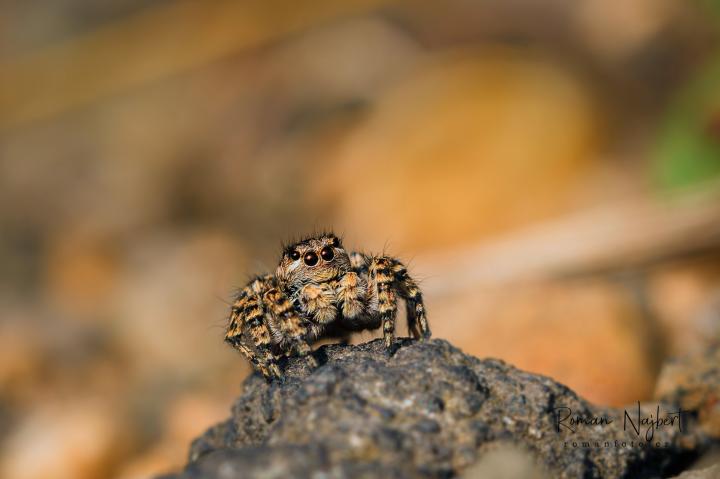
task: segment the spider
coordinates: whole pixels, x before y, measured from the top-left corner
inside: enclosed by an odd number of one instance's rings
[[[395,343],[395,325],[398,296],[404,300],[407,314],[408,329],[415,339],[426,340],[431,335],[420,290],[401,262],[393,257],[346,251],[338,237],[330,232],[306,238],[285,247],[275,274],[268,274],[256,277],[239,291],[231,307],[225,341],[237,349],[268,381],[284,378],[279,366],[280,359],[294,354],[305,358],[311,368],[317,367],[310,345],[317,339],[339,337],[347,338],[352,332],[382,328],[385,345],[391,353]]]

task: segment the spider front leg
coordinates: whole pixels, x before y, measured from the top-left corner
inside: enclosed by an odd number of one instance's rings
[[[408,325],[408,329],[411,335],[417,339],[424,340],[429,338],[431,334],[421,293],[417,284],[409,275],[405,266],[398,260],[388,257],[373,257],[369,259],[368,274],[371,282],[370,286],[371,298],[375,303],[382,322],[385,344],[390,349],[394,341],[395,322],[397,305],[396,291],[405,300]]]
[[[393,269],[395,280],[401,295],[405,301],[406,305],[406,313],[409,331],[416,339],[425,340],[430,338],[431,333],[427,319],[426,312],[423,300],[422,295],[416,281],[410,277],[405,266],[397,260],[393,260]]]
[[[395,324],[397,309],[397,301],[395,292],[393,287],[394,279],[394,274],[392,270],[392,259],[385,257],[372,257],[368,268],[369,284],[369,288],[371,296],[371,300],[375,305],[381,321],[385,346],[391,351],[395,342]]]
[[[277,363],[277,359],[270,348],[272,338],[268,327],[265,323],[263,306],[259,296],[256,291],[262,287],[258,283],[263,279],[257,279],[242,291],[232,306],[228,328],[224,340],[239,351],[252,365],[254,369],[258,371],[267,379],[282,378],[282,374]]]
[[[277,288],[273,288],[265,293],[264,298],[277,326],[277,332],[279,336],[278,341],[281,346],[285,345],[301,357],[305,357],[307,363],[310,368],[314,369],[318,366],[316,361],[311,355],[312,349],[308,342],[309,332],[307,326],[307,321],[303,319],[295,308],[291,300]]]

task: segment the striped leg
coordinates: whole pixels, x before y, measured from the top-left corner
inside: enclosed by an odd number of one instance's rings
[[[316,361],[311,355],[312,350],[308,342],[308,333],[307,324],[297,312],[291,300],[277,288],[273,288],[264,294],[265,303],[270,311],[277,326],[278,342],[281,344],[287,343],[297,355],[301,357],[305,357],[308,366],[314,369],[318,366]]]
[[[397,304],[396,295],[393,286],[394,275],[392,269],[392,259],[385,257],[372,257],[369,267],[369,273],[370,283],[369,288],[374,301],[377,301],[377,310],[381,320],[385,345],[388,349],[392,349],[395,342],[395,322],[397,310]]]
[[[410,277],[405,266],[395,259],[393,266],[393,270],[396,282],[401,296],[406,301],[406,308],[408,327],[410,333],[414,338],[422,340],[430,338],[431,334],[428,322],[421,292],[415,280]]]
[[[268,326],[264,321],[264,313],[263,306],[258,293],[264,289],[266,278],[258,278],[249,284],[238,296],[231,309],[228,329],[224,340],[241,352],[252,365],[254,369],[260,372],[266,379],[281,378],[282,374],[277,364],[277,360],[271,349],[271,342],[272,338]]]
[[[277,360],[274,356],[268,349],[255,351],[251,342],[242,336],[231,337],[225,340],[241,353],[252,365],[254,370],[259,372],[269,381],[282,378],[282,374],[277,364]]]

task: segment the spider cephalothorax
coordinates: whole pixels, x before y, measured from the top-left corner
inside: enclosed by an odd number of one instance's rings
[[[340,278],[351,270],[350,258],[342,247],[338,238],[334,236],[328,235],[315,238],[310,238],[286,247],[276,272],[276,277],[292,290],[296,290],[309,283],[322,283]]]
[[[238,294],[232,306],[225,340],[237,349],[268,379],[283,377],[277,362],[280,357],[295,354],[306,357],[311,366],[317,366],[311,355],[311,342],[323,337],[347,337],[351,332],[382,327],[386,346],[390,349],[394,346],[397,297],[404,299],[407,313],[408,329],[415,338],[424,339],[431,337],[420,290],[402,263],[394,258],[346,251],[337,235],[326,233],[305,239],[285,247],[276,273],[253,278]]]

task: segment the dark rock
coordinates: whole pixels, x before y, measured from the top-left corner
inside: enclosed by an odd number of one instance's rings
[[[674,478],[675,479],[716,479],[720,478],[720,465],[716,465],[711,467],[697,470],[687,471]]]
[[[251,478],[292,477],[356,477],[439,478],[456,476],[478,460],[483,454],[507,443],[528,452],[539,468],[556,478],[644,478],[665,477],[682,471],[711,440],[697,430],[695,414],[683,414],[682,430],[675,424],[656,428],[650,442],[644,437],[649,426],[643,425],[639,435],[624,420],[625,410],[593,406],[566,387],[546,377],[521,371],[499,360],[471,358],[441,339],[422,343],[405,340],[390,358],[380,340],[356,346],[332,345],[321,347],[315,356],[325,362],[313,372],[300,359],[289,360],[285,382],[268,384],[259,375],[246,379],[243,393],[234,404],[231,418],[207,431],[191,445],[189,466],[176,479],[247,477]],[[628,416],[637,422],[638,407],[643,417],[677,411],[677,404],[670,402],[628,406]],[[556,417],[569,411],[584,418],[605,417],[613,421],[602,425],[576,424],[571,432],[568,419],[558,429]]]

